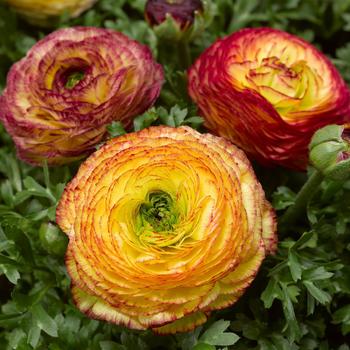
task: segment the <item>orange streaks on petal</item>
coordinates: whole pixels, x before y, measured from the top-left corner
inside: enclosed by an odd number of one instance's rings
[[[66,266],[72,281],[74,298],[78,307],[92,317],[134,328],[151,329],[160,334],[187,331],[206,321],[206,312],[228,306],[235,302],[252,281],[265,256],[274,249],[276,228],[273,210],[267,202],[263,192],[244,153],[224,139],[208,134],[201,134],[188,127],[173,128],[159,126],[118,137],[109,141],[82,164],[76,176],[66,187],[57,209],[57,222],[70,238],[66,258]],[[140,207],[148,201],[150,194],[160,192],[168,193],[173,202],[172,210],[177,216],[172,228],[157,231],[144,217],[140,217]]]

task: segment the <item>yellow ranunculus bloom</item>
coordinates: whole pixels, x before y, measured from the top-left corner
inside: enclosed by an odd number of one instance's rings
[[[29,22],[35,25],[44,26],[50,26],[52,23],[52,19],[55,19],[62,15],[66,13],[70,15],[70,17],[77,17],[84,11],[91,7],[98,0],[4,0]]]
[[[70,238],[66,258],[66,265],[72,281],[72,294],[77,307],[89,316],[132,328],[142,330],[151,328],[154,332],[162,334],[190,330],[205,321],[212,310],[220,309],[235,303],[254,278],[265,256],[275,248],[276,241],[274,213],[263,192],[244,153],[224,139],[207,134],[203,135],[190,128],[153,127],[136,133],[129,134],[113,139],[95,153],[81,166],[77,175],[66,188],[57,209],[57,222]]]

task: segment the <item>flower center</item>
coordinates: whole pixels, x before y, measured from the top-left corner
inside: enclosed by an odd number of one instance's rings
[[[83,71],[73,71],[75,72],[71,72],[67,77],[67,79],[65,85],[66,88],[71,89],[73,88],[84,78],[85,74]]]
[[[152,192],[147,195],[147,199],[140,207],[138,215],[138,225],[141,230],[147,228],[152,229],[156,232],[173,231],[174,227],[178,220],[178,215],[175,209],[173,200],[170,195],[165,192],[161,191],[155,191],[157,192]]]
[[[276,56],[264,58],[260,61],[246,61],[233,63],[230,68],[230,73],[237,83],[236,84],[241,85],[242,90],[246,88],[254,90],[272,104],[276,110],[285,121],[295,121],[296,117],[293,113],[311,108],[319,101],[322,101],[327,91],[326,89],[322,89],[323,83],[323,78],[312,68],[310,68],[305,60],[296,60],[293,62],[284,62]]]
[[[284,64],[276,57],[264,58],[262,64],[249,70],[247,77],[248,82],[259,90],[259,87],[264,87],[277,88],[276,90],[286,97],[300,97],[295,95],[303,93],[298,90],[301,81],[300,76],[303,70],[303,63],[299,62],[289,67]]]

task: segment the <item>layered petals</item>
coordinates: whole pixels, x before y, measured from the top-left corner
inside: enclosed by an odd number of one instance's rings
[[[41,164],[45,159],[51,165],[68,163],[90,153],[106,134],[106,125],[115,120],[121,121],[125,127],[129,127],[133,117],[149,108],[158,97],[163,80],[163,72],[161,66],[155,62],[149,49],[120,33],[111,30],[89,27],[75,27],[56,31],[37,43],[22,60],[13,65],[8,75],[6,88],[0,100],[0,118],[13,138],[20,158],[32,164]]]
[[[32,24],[42,26],[51,26],[53,20],[57,20],[62,14],[68,15],[72,18],[79,16],[83,12],[93,6],[93,4],[97,2],[97,0],[27,0],[4,0],[8,4],[29,22]]]
[[[78,308],[89,316],[140,330],[151,329],[160,334],[188,331],[205,322],[210,312],[231,305],[241,296],[256,274],[264,257],[275,249],[276,243],[274,213],[263,192],[244,153],[224,139],[207,134],[202,135],[190,128],[153,127],[139,132],[125,135],[111,140],[83,163],[74,179],[68,184],[58,205],[56,221],[69,238],[69,243],[66,258],[66,266],[71,277],[73,298]]]
[[[252,29],[244,29],[216,42],[200,56],[189,72],[189,92],[192,98],[198,105],[201,113],[205,118],[207,127],[213,132],[230,140],[241,147],[252,157],[264,164],[278,164],[288,167],[301,170],[305,169],[308,161],[307,146],[314,132],[323,126],[330,124],[342,124],[350,120],[350,95],[345,83],[330,61],[314,47],[300,38],[279,30],[268,28],[256,28]]]

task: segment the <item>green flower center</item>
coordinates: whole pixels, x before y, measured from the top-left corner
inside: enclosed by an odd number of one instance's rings
[[[71,73],[67,78],[67,80],[65,86],[66,88],[71,89],[75,87],[84,77],[85,76],[84,72],[78,71]]]
[[[153,192],[148,194],[145,202],[140,206],[138,215],[137,220],[137,225],[140,231],[147,230],[152,230],[158,232],[173,231],[174,227],[178,220],[178,214],[174,207],[174,202],[172,198],[168,193],[161,191]]]

